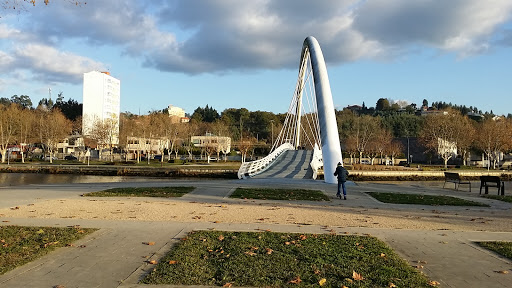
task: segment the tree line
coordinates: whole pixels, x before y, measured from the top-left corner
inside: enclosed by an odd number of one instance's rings
[[[403,157],[404,151],[403,138],[416,138],[422,146],[426,154],[436,155],[446,164],[456,156],[465,164],[469,152],[482,153],[496,166],[501,154],[512,151],[512,136],[511,115],[504,117],[494,117],[492,113],[483,113],[475,107],[460,106],[442,102],[433,102],[429,108],[427,99],[422,104],[423,110],[438,111],[422,117],[416,104],[404,104],[381,98],[374,107],[366,107],[364,103],[359,109],[345,108],[336,112],[342,150],[347,158],[354,163],[360,162],[362,158],[370,158],[373,164],[376,159]],[[264,155],[269,152],[272,142],[281,130],[286,114],[276,114],[264,111],[250,111],[245,108],[228,108],[220,113],[211,106],[195,108],[188,123],[181,123],[169,116],[166,110],[150,111],[145,115],[136,115],[129,112],[120,113],[119,123],[108,126],[104,123],[96,123],[97,128],[86,139],[86,145],[91,147],[102,146],[112,146],[110,142],[115,137],[119,139],[118,147],[121,151],[126,148],[130,137],[145,138],[166,138],[169,142],[169,148],[162,147],[161,151],[167,150],[167,154],[193,153],[194,145],[190,141],[190,136],[207,135],[226,136],[232,138],[237,149],[246,153]],[[40,143],[47,154],[55,152],[57,142],[68,136],[81,134],[81,126],[82,104],[72,99],[65,101],[61,91],[54,103],[51,99],[42,99],[34,109],[30,97],[25,95],[0,98],[0,148],[3,163],[8,145],[27,143]],[[112,130],[117,124],[119,128],[119,135],[98,135],[107,130]],[[478,117],[468,116],[469,112],[483,115]],[[457,155],[452,154],[456,149]]]

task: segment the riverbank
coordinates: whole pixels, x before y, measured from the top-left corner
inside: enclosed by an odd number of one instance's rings
[[[93,175],[102,176],[131,176],[154,177],[185,178],[189,177],[198,178],[237,179],[238,165],[231,163],[221,163],[177,165],[168,165],[161,167],[149,166],[109,165],[84,165],[44,164],[35,163],[37,164],[13,164],[15,165],[0,164],[0,173],[22,173],[55,174]],[[349,180],[356,181],[444,181],[444,170],[430,171],[424,171],[420,169],[411,168],[406,170],[350,170]],[[446,171],[458,173],[463,178],[467,180],[478,180],[481,175],[499,176],[503,181],[512,181],[512,171],[496,170],[472,169],[468,170],[455,168]]]
[[[226,165],[200,165],[181,165],[161,167],[143,166],[104,165],[55,165],[33,164],[18,164],[14,165],[0,165],[0,173],[28,173],[51,174],[68,174],[87,175],[110,176],[133,176],[156,177],[169,177],[173,178],[192,177],[231,179],[236,179],[238,170]]]

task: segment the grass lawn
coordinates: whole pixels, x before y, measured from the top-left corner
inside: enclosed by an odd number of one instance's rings
[[[300,234],[265,232],[240,232],[200,231],[191,233],[174,247],[141,282],[147,284],[194,285],[237,286],[270,287],[321,286],[330,287],[431,287],[427,278],[398,256],[385,244],[376,238],[368,236],[315,234]]]
[[[512,203],[512,196],[508,195],[504,196],[494,195],[483,195],[483,197],[493,199],[502,201]]]
[[[71,227],[66,228],[46,227],[33,227],[11,226],[0,226],[0,275],[6,272],[36,259],[60,247],[68,246],[73,242],[96,230],[97,229],[90,229]]]
[[[416,204],[421,205],[444,206],[475,206],[488,207],[490,206],[485,204],[449,196],[440,196],[430,195],[412,194],[392,193],[374,192],[365,192],[368,194],[378,200],[385,203],[402,204]]]
[[[486,242],[488,241],[484,242],[475,242],[480,246],[495,252],[511,260],[512,260],[512,242],[492,241]]]
[[[232,198],[239,198],[271,200],[297,200],[320,201],[329,201],[329,197],[325,195],[322,191],[317,190],[297,189],[281,189],[259,188],[238,188],[229,196]]]
[[[101,191],[85,193],[83,196],[100,197],[164,197],[162,198],[180,197],[194,190],[196,187],[141,187],[133,188],[135,187],[125,188],[114,188]]]

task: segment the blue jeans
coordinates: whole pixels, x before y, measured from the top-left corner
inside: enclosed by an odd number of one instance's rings
[[[341,190],[343,191],[343,195],[346,196],[346,189],[344,180],[342,183],[341,181],[339,182],[338,183],[337,195],[340,195],[341,194]]]

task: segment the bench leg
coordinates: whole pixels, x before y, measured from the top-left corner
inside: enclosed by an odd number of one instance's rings
[[[488,192],[488,186],[485,186],[485,193],[487,196]]]
[[[504,184],[502,181],[500,189],[501,190],[501,196],[502,196],[506,195],[504,193]],[[499,194],[498,195],[500,194],[498,191]]]

